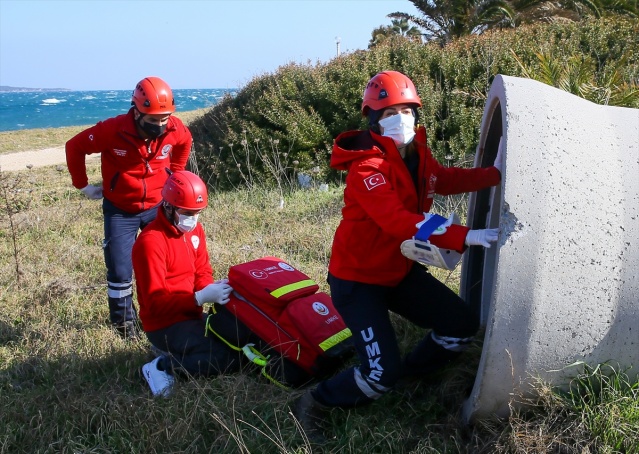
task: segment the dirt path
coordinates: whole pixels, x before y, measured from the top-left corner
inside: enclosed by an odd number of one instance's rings
[[[19,152],[14,153],[0,154],[0,171],[12,171],[23,170],[29,168],[28,166],[36,167],[40,167],[52,165],[66,165],[65,151],[63,146],[55,148],[50,148],[39,150]],[[99,154],[87,156],[87,162],[99,158]]]

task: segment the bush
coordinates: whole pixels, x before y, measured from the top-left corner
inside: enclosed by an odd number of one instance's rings
[[[368,127],[360,114],[362,92],[367,82],[378,71],[392,69],[406,73],[414,82],[422,99],[420,119],[427,129],[431,148],[438,159],[457,164],[471,162],[478,142],[479,128],[487,93],[496,74],[523,77],[526,72],[540,72],[539,52],[549,55],[562,65],[579,55],[594,62],[589,78],[595,89],[612,81],[611,72],[635,88],[639,77],[639,54],[624,51],[639,48],[639,20],[606,19],[565,24],[541,24],[465,37],[442,47],[434,43],[421,44],[402,39],[390,39],[372,49],[342,55],[325,64],[287,64],[273,73],[254,78],[233,97],[228,96],[190,125],[196,143],[194,157],[199,173],[213,186],[221,189],[237,187],[252,179],[275,184],[283,175],[293,183],[300,171],[323,181],[336,181],[340,176],[328,167],[333,138],[345,130]],[[281,174],[278,178],[259,158],[260,154],[281,162]]]

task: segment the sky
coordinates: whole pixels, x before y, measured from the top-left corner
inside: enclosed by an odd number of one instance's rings
[[[339,53],[346,53],[367,48],[373,30],[379,26],[392,24],[387,14],[399,11],[417,15],[414,5],[408,0],[65,0],[0,0],[0,85],[33,88],[64,88],[74,90],[117,90],[132,89],[138,81],[148,76],[162,77],[173,89],[219,88],[240,88],[256,76],[275,72],[278,67],[290,63],[314,64],[329,61]]]

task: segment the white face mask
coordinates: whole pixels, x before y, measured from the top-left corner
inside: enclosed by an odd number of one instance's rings
[[[400,147],[407,145],[412,141],[415,135],[414,125],[415,123],[415,119],[413,115],[399,113],[378,121],[383,130],[382,135],[392,138],[396,145]]]
[[[176,227],[181,231],[185,233],[191,232],[195,228],[197,224],[199,214],[191,216],[184,215],[182,214],[178,214],[178,221]]]

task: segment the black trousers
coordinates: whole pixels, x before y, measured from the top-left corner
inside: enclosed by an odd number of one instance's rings
[[[469,306],[456,294],[445,285],[428,273],[425,267],[415,263],[408,275],[395,287],[391,287],[341,280],[329,274],[328,280],[334,305],[340,313],[351,331],[360,364],[320,383],[313,394],[320,403],[330,406],[351,407],[369,403],[391,390],[401,375],[426,372],[458,355],[471,340],[479,326],[479,320]],[[402,359],[394,328],[391,322],[390,312],[394,312],[427,331],[424,338],[409,354],[405,362]]]
[[[242,368],[258,371],[257,366],[253,366],[243,354],[230,347],[211,332],[206,335],[206,324],[207,314],[203,314],[203,319],[179,322],[164,329],[146,333],[148,339],[157,348],[170,354],[162,358],[160,366],[165,370],[178,375],[206,376],[237,372]],[[213,330],[234,347],[242,347],[251,342],[263,354],[269,358],[266,370],[268,375],[283,384],[295,387],[305,385],[312,377],[307,372],[292,362],[285,359],[241,322],[230,312],[222,306],[216,305],[215,314],[210,317],[209,322]]]
[[[170,354],[163,357],[159,366],[170,373],[186,374],[194,376],[209,376],[239,371],[240,365],[240,354],[232,350],[212,334],[206,335],[206,315],[199,319],[188,320],[176,323],[166,328],[146,333],[147,337],[153,346]],[[234,321],[223,316],[216,319],[216,328],[227,331]]]

